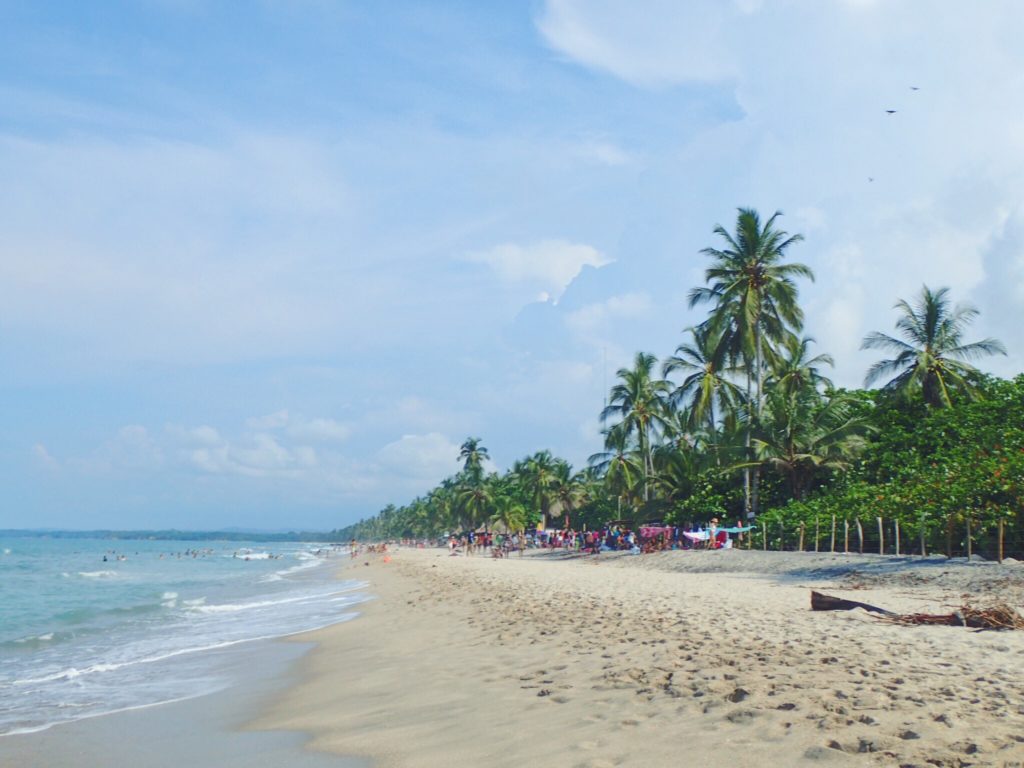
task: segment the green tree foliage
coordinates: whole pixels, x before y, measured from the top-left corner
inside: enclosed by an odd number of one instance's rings
[[[796,279],[813,277],[807,266],[786,261],[789,248],[803,239],[777,228],[778,212],[764,221],[753,209],[739,209],[734,231],[713,229],[724,245],[702,251],[712,260],[704,285],[689,293],[690,305],[711,304],[707,320],[686,330],[685,341],[659,366],[656,355],[638,351],[630,366],[620,368],[601,416],[605,449],[592,455],[582,473],[546,449],[524,457],[503,473],[485,473],[488,452],[478,437],[467,438],[458,452],[462,470],[403,507],[387,506],[373,517],[331,534],[339,538],[431,537],[491,525],[514,531],[544,524],[595,528],[610,520],[688,522],[744,519],[762,504],[761,526],[773,540],[830,520],[873,523],[876,517],[899,522],[907,536],[930,547],[956,551],[968,520],[980,542],[1002,521],[1024,542],[1024,376],[1010,381],[987,378],[966,361],[1006,351],[996,339],[964,343],[965,328],[978,315],[974,307],[951,306],[947,289],[924,289],[915,303],[897,302],[899,339],[875,332],[865,337],[864,346],[896,353],[868,370],[868,383],[892,376],[881,390],[835,390],[825,373],[832,356],[812,350],[813,339],[804,335]]]
[[[968,519],[978,543],[992,540],[1000,519],[1019,543],[1024,529],[1024,375],[1013,380],[983,379],[977,386],[976,399],[953,403],[952,407],[935,410],[882,392],[870,393],[875,402],[870,411],[874,429],[850,471],[803,503],[797,501],[769,510],[762,516],[769,528],[782,520],[788,528],[835,515],[841,520],[859,520],[872,526],[877,517],[900,523],[909,547],[917,547],[923,533],[928,550],[961,552]]]
[[[978,315],[978,309],[965,305],[950,306],[948,287],[933,291],[924,285],[920,296],[914,306],[902,299],[894,306],[901,313],[895,325],[903,340],[878,332],[873,332],[864,337],[862,349],[881,349],[896,353],[896,357],[877,362],[869,369],[865,381],[866,387],[881,378],[893,375],[884,388],[897,391],[920,390],[926,403],[933,407],[951,407],[954,392],[975,398],[977,391],[972,381],[979,372],[966,361],[993,354],[1006,354],[1005,347],[997,340],[989,338],[978,342],[964,343],[962,339],[966,326]]]
[[[746,442],[748,460],[753,459],[752,436],[762,416],[766,362],[771,356],[770,345],[781,340],[787,333],[802,330],[803,313],[797,300],[798,293],[795,277],[813,278],[813,272],[805,264],[785,262],[786,250],[803,240],[802,235],[791,235],[775,226],[782,213],[777,211],[763,223],[756,209],[739,208],[734,233],[717,224],[713,232],[726,242],[723,248],[707,247],[701,252],[711,258],[712,263],[705,273],[706,286],[693,289],[689,296],[690,307],[705,303],[713,304],[708,322],[714,333],[726,335],[734,356],[744,364],[748,408]],[[758,510],[758,476],[755,472],[752,478],[748,473],[748,511],[755,515]],[[749,396],[752,383],[754,387],[753,399]]]

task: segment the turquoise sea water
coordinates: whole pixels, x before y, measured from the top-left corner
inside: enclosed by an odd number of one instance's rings
[[[333,559],[341,557],[326,545],[298,543],[268,543],[13,538],[0,540],[0,735],[42,729],[56,723],[206,694],[229,686],[240,667],[236,650],[243,643],[288,635],[336,623],[354,616],[353,606],[365,598],[357,582],[334,579]]]

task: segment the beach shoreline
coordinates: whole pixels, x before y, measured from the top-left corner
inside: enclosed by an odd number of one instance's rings
[[[288,643],[277,640],[262,640],[232,650],[236,665],[248,671],[227,689],[180,701],[159,703],[57,724],[41,730],[0,736],[0,766],[24,768],[81,768],[85,766],[136,766],[148,768],[272,768],[286,765],[298,768],[368,768],[368,761],[305,750],[306,735],[298,732],[252,732],[244,725],[296,680],[293,671],[298,660],[312,648],[311,643]]]
[[[46,731],[0,738],[0,765],[63,767],[97,764],[129,764],[155,768],[288,765],[300,768],[432,768],[455,765],[522,766],[709,766],[813,765],[1024,766],[1024,632],[974,632],[958,627],[904,627],[885,624],[863,612],[812,613],[808,597],[810,588],[904,612],[941,612],[964,600],[1000,599],[1024,607],[1024,566],[914,558],[734,550],[586,556],[557,552],[529,552],[524,558],[450,557],[445,549],[400,549],[387,555],[364,554],[338,568],[335,578],[364,580],[373,599],[358,606],[359,617],[315,631],[237,649],[239,662],[259,673],[220,694],[54,726]]]
[[[364,554],[341,572],[367,581],[376,600],[364,606],[359,620],[304,635],[317,646],[298,662],[299,682],[284,691],[249,728],[307,732],[309,750],[365,756],[382,768],[462,765],[557,766],[677,765],[685,752],[688,764],[714,766],[811,764],[1024,766],[1024,632],[973,632],[957,627],[903,627],[880,622],[861,611],[818,613],[809,611],[810,587],[903,612],[942,611],[965,595],[980,601],[998,597],[1024,605],[1024,570],[1020,566],[809,553],[675,552],[656,555],[583,557],[558,553],[532,553],[523,558],[449,557],[446,551],[401,549],[387,558]]]

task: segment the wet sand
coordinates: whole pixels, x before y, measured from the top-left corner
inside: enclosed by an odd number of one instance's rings
[[[310,649],[308,644],[260,642],[232,649],[233,660],[247,676],[244,682],[212,695],[61,724],[40,732],[0,737],[0,766],[14,768],[86,768],[105,766],[129,766],[143,768],[368,768],[368,761],[305,750],[306,735],[296,732],[255,732],[242,729],[268,701],[295,680],[288,674],[298,658]]]

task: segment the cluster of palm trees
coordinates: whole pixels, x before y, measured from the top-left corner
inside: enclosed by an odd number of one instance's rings
[[[778,228],[779,211],[764,221],[754,209],[740,208],[732,233],[719,225],[713,230],[722,242],[701,252],[712,260],[705,273],[705,285],[690,291],[689,307],[709,306],[706,320],[685,330],[686,339],[661,364],[653,354],[638,351],[630,367],[620,368],[601,415],[605,450],[590,457],[586,471],[574,473],[569,463],[544,450],[518,461],[504,475],[484,470],[489,457],[479,438],[468,438],[461,447],[462,471],[403,508],[387,507],[360,534],[415,535],[498,526],[514,532],[538,520],[580,515],[682,519],[678,509],[713,487],[732,488],[741,508],[712,508],[690,509],[697,514],[745,513],[748,518],[758,514],[763,478],[770,478],[774,495],[801,500],[819,484],[850,465],[873,429],[863,393],[837,390],[822,371],[834,362],[828,354],[814,354],[812,337],[804,335],[797,279],[814,279],[809,266],[787,261],[789,249],[804,239]],[[916,302],[898,301],[897,338],[876,331],[865,336],[862,348],[888,350],[896,354],[871,366],[864,386],[892,376],[882,389],[922,398],[931,407],[948,407],[959,397],[974,397],[979,373],[968,361],[1006,350],[994,339],[964,344],[963,333],[978,311],[970,306],[951,306],[948,288],[933,291],[925,286]],[[742,476],[742,496],[736,483]]]
[[[382,535],[431,536],[442,532],[457,533],[483,528],[516,532],[550,516],[570,516],[600,489],[593,472],[573,473],[570,464],[546,451],[540,451],[517,462],[505,473],[487,472],[489,453],[480,438],[470,437],[463,442],[459,456],[463,469],[426,494],[401,507],[388,506],[373,521],[364,521],[361,537],[369,537],[378,529]],[[376,526],[368,531],[364,526]]]
[[[823,371],[834,359],[812,351],[813,338],[803,335],[803,313],[798,302],[797,278],[814,279],[807,265],[787,261],[787,251],[803,239],[778,228],[779,211],[763,222],[756,210],[740,208],[733,233],[718,225],[713,231],[724,242],[701,252],[712,260],[705,273],[706,284],[690,292],[689,306],[709,305],[707,319],[685,331],[687,338],[659,367],[655,355],[637,352],[632,367],[620,369],[600,419],[605,423],[605,451],[590,458],[605,481],[606,492],[632,508],[648,506],[650,515],[692,492],[703,477],[743,476],[743,511],[751,518],[758,513],[761,479],[766,473],[784,479],[790,498],[803,499],[819,481],[850,465],[873,426],[858,394],[836,390]],[[974,396],[978,372],[966,361],[1006,350],[995,339],[963,344],[963,332],[978,310],[965,306],[951,307],[948,288],[933,291],[925,286],[917,302],[897,302],[899,339],[876,331],[864,338],[863,348],[893,350],[897,357],[878,362],[869,369],[865,386],[891,375],[885,389],[921,395],[931,407],[949,406],[957,395]]]
[[[778,212],[763,222],[756,210],[739,209],[734,233],[718,225],[713,231],[724,241],[721,247],[702,250],[713,261],[705,273],[706,285],[690,291],[689,306],[711,305],[706,321],[686,330],[687,338],[661,365],[661,379],[656,376],[657,359],[651,354],[637,353],[632,369],[621,369],[601,418],[606,424],[606,453],[591,457],[596,465],[616,474],[610,486],[626,500],[641,498],[649,504],[652,484],[660,487],[664,498],[683,492],[699,472],[741,470],[744,480],[744,509],[749,517],[757,514],[761,468],[768,465],[789,475],[794,494],[804,493],[816,469],[840,464],[857,448],[857,421],[820,371],[832,358],[809,353],[813,339],[801,336],[804,315],[798,303],[797,278],[814,279],[809,266],[786,261],[787,251],[803,239],[777,228]],[[637,477],[633,486],[623,480],[631,475]],[[684,377],[678,383],[671,380],[673,373]]]

